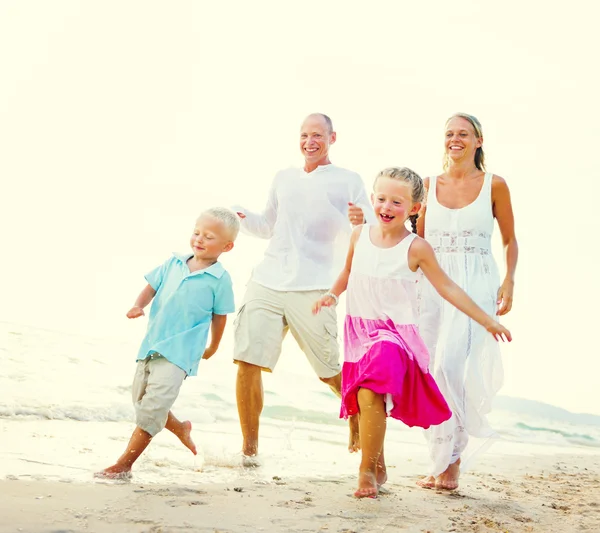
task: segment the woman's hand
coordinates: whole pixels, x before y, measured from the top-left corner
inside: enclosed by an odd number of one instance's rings
[[[497,295],[497,301],[498,309],[496,315],[501,316],[507,314],[511,310],[513,301],[514,282],[507,280],[506,279],[499,289]]]

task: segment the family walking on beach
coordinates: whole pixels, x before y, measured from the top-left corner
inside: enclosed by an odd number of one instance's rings
[[[195,454],[190,422],[181,422],[170,412],[185,378],[196,374],[200,361],[214,355],[222,338],[227,314],[235,312],[231,279],[218,260],[220,254],[231,250],[240,228],[247,233],[270,240],[263,261],[255,267],[234,323],[234,360],[237,364],[236,396],[242,435],[243,465],[258,466],[259,426],[264,400],[261,372],[275,370],[283,340],[289,329],[318,376],[341,398],[340,416],[350,421],[349,451],[362,451],[355,497],[375,497],[387,478],[383,447],[388,416],[425,429],[431,457],[430,475],[416,482],[420,487],[456,490],[469,436],[487,441],[496,435],[485,419],[503,379],[498,340],[511,340],[510,332],[494,319],[511,310],[518,251],[509,191],[504,179],[485,171],[482,128],[476,117],[457,113],[446,122],[444,173],[424,180],[407,167],[388,167],[376,175],[370,200],[359,175],[331,164],[328,151],[337,138],[330,118],[320,113],[307,116],[300,129],[300,147],[304,160],[303,168],[283,170],[275,175],[263,213],[253,213],[240,206],[208,209],[198,217],[190,243],[192,253],[172,257],[145,277],[148,283],[126,316],[136,319],[153,300],[146,336],[139,351],[132,393],[136,412],[136,426],[126,450],[116,463],[95,476],[111,478],[130,476],[132,465],[157,433],[165,427]],[[498,222],[506,258],[506,274],[502,283],[490,247],[495,218]],[[336,305],[342,293],[347,290],[343,366],[339,363]],[[341,273],[334,254],[339,242],[350,243]]]

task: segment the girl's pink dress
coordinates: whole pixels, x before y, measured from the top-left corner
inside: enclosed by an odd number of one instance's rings
[[[371,226],[364,226],[356,244],[346,296],[347,314],[345,321],[345,357],[342,373],[342,404],[340,416],[344,418],[359,412],[357,397],[358,389],[363,387],[385,396],[387,414],[411,426],[429,427],[443,422],[451,417],[451,412],[428,369],[430,356],[417,328],[417,273],[411,271],[408,265],[408,251],[416,236],[411,233],[393,248],[379,248],[372,244],[370,236]]]

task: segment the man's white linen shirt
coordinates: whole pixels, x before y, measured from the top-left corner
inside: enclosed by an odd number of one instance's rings
[[[262,213],[254,213],[238,205],[232,208],[246,216],[241,221],[242,230],[246,233],[270,240],[263,259],[253,270],[252,280],[270,289],[284,291],[299,291],[329,289],[341,271],[348,247],[351,228],[347,215],[349,201],[362,208],[368,223],[375,224],[375,217],[361,177],[356,173],[330,164],[321,166],[309,173],[300,168],[288,168],[277,173],[270,189],[267,204]]]

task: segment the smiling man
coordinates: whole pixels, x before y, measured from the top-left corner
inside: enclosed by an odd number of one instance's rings
[[[273,371],[280,355],[283,338],[290,331],[321,381],[327,384],[337,395],[341,396],[341,380],[335,307],[329,308],[314,316],[311,311],[312,305],[329,289],[341,265],[334,260],[335,249],[349,237],[350,226],[347,220],[348,206],[354,204],[362,207],[368,221],[375,221],[363,183],[358,174],[331,164],[328,151],[337,139],[331,119],[324,114],[310,114],[303,123],[300,132],[300,149],[304,159],[304,167],[286,169],[276,174],[270,190],[266,207],[262,213],[253,213],[239,206],[233,206],[242,220],[242,230],[252,235],[270,240],[263,260],[253,271],[244,300],[234,324],[235,332],[234,360],[238,365],[236,396],[243,438],[243,461],[246,466],[257,465],[259,419],[264,400],[261,371]],[[349,451],[358,451],[358,424],[351,418]]]

